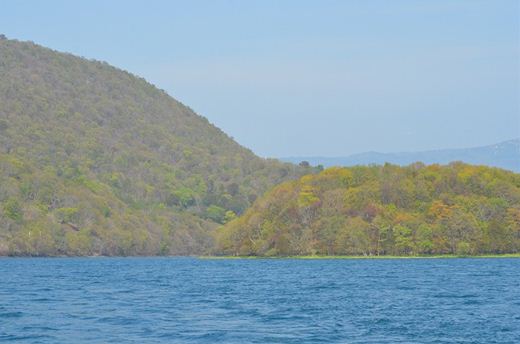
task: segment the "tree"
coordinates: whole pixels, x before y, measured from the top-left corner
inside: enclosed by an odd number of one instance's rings
[[[393,228],[395,239],[395,253],[398,255],[409,255],[414,253],[414,246],[412,236],[412,230],[404,225],[398,225]]]
[[[338,254],[355,255],[368,255],[372,253],[370,250],[370,241],[368,233],[369,225],[360,218],[356,217],[348,219],[342,230],[338,235],[336,242],[336,251]]]
[[[469,247],[470,251],[476,251],[476,243],[479,239],[479,233],[480,233],[478,224],[473,215],[466,213],[459,208],[456,208],[448,217],[444,218],[441,222],[450,247],[451,253],[456,253],[460,242],[466,243],[462,247]]]
[[[206,210],[207,217],[212,220],[218,223],[223,223],[225,222],[226,210],[216,205],[210,205]]]
[[[9,199],[5,202],[3,207],[6,217],[14,221],[21,221],[22,219],[23,214],[21,206],[18,200],[12,198],[10,199]]]

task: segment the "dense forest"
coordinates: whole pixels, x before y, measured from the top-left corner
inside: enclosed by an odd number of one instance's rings
[[[33,43],[9,40],[0,35],[0,255],[179,255],[212,253],[222,255],[393,255],[497,253],[520,252],[520,175],[499,169],[455,163],[446,166],[414,164],[404,168],[392,165],[327,169],[323,172],[304,163],[297,165],[257,157],[202,117],[143,79],[104,63],[46,49]]]
[[[241,217],[230,222],[218,230],[216,254],[269,256],[284,255],[413,255],[454,254],[460,255],[514,253],[520,252],[520,174],[494,168],[455,163],[445,166],[416,163],[405,168],[392,165],[327,169],[316,175],[307,175],[296,181],[286,182],[276,187],[261,198]]]
[[[92,255],[193,254],[205,252],[213,245],[212,232],[216,227],[243,213],[260,195],[277,183],[313,172],[312,168],[259,158],[193,111],[143,79],[104,63],[53,51],[29,42],[10,40],[0,36],[0,255]]]

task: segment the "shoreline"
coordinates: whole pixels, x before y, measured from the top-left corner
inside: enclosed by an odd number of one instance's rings
[[[451,255],[453,254],[440,255],[404,256],[393,256],[389,255],[373,256],[356,256],[340,255],[336,256],[318,255],[287,256],[198,256],[199,259],[216,260],[237,260],[260,259],[287,259],[310,260],[360,260],[385,259],[389,260],[404,259],[477,259],[484,258],[488,259],[493,258],[520,258],[520,253],[512,253],[508,254],[499,254],[477,255]]]
[[[58,259],[69,258],[75,259],[76,258],[99,259],[108,258],[127,258],[131,259],[140,258],[146,259],[161,258],[167,259],[170,258],[188,258],[206,260],[256,260],[260,259],[271,260],[281,260],[285,259],[304,260],[387,260],[410,259],[480,259],[503,258],[520,258],[520,253],[509,253],[505,254],[494,254],[472,255],[455,255],[451,254],[441,255],[396,256],[388,255],[372,256],[328,255],[320,255],[266,256],[227,256],[205,255],[162,255],[122,256],[106,256],[102,255],[82,256],[69,256],[65,255],[49,256],[32,256],[28,255],[0,256],[0,260],[5,259],[28,259],[35,258],[39,259],[44,258]]]

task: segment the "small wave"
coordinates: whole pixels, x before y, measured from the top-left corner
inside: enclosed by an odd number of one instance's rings
[[[4,313],[0,313],[0,318],[19,318],[23,316],[23,313],[21,312],[2,312]]]

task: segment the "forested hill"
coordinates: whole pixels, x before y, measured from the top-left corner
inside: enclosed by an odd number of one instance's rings
[[[520,174],[494,168],[454,163],[446,166],[432,165],[428,166],[418,163],[404,168],[392,165],[344,168],[330,168],[317,175],[307,175],[296,181],[290,181],[276,187],[261,198],[241,217],[230,222],[218,231],[218,245],[216,253],[230,255],[392,255],[520,253]]]
[[[275,184],[313,171],[307,168],[260,158],[241,146],[205,119],[144,80],[102,62],[92,61],[47,49],[29,42],[19,42],[0,36],[0,255],[87,255],[174,254],[202,253],[211,246],[211,230],[241,213],[258,197]]]

